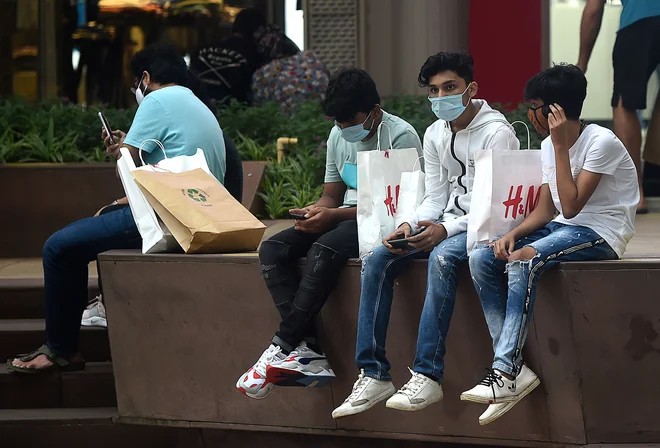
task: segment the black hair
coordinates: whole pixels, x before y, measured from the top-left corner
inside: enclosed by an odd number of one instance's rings
[[[148,72],[152,81],[161,84],[175,84],[185,86],[188,79],[186,62],[175,46],[166,44],[154,44],[146,47],[142,50],[135,54],[131,62],[131,67],[133,75],[139,80],[141,78],[144,71]]]
[[[474,62],[471,55],[464,51],[458,52],[441,52],[429,57],[425,62],[420,70],[418,77],[418,82],[421,87],[428,87],[430,82],[430,78],[444,71],[453,71],[469,85],[473,80],[473,68]]]
[[[558,64],[539,73],[529,80],[526,85],[524,92],[524,97],[525,101],[537,99],[543,101],[544,105],[558,104],[563,108],[567,118],[577,121],[580,117],[583,105],[587,92],[587,80],[581,69],[575,65],[569,64]]]
[[[330,80],[326,90],[325,99],[322,104],[324,112],[327,116],[334,118],[338,122],[351,122],[359,112],[368,113],[372,111],[376,105],[380,104],[380,98],[374,81],[366,71],[353,68],[342,69],[334,73]]]
[[[252,8],[247,8],[238,13],[232,26],[232,33],[237,34],[249,39],[252,39],[254,34],[259,28],[268,26],[266,18],[259,10]]]

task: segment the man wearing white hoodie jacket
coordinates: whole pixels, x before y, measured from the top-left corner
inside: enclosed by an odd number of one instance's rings
[[[473,58],[465,53],[441,53],[428,57],[419,74],[420,86],[428,88],[432,110],[439,119],[428,128],[424,137],[424,155],[426,171],[426,194],[422,203],[398,230],[383,241],[383,245],[364,258],[363,266],[356,352],[356,363],[360,373],[349,397],[333,413],[333,419],[364,412],[381,401],[388,399],[386,407],[415,412],[443,398],[441,383],[444,373],[445,342],[454,306],[456,287],[456,269],[459,264],[467,262],[466,233],[474,172],[475,152],[484,149],[519,149],[519,143],[510,125],[501,113],[490,108],[485,101],[472,99],[479,89],[473,78]],[[410,381],[397,392],[389,376],[390,365],[385,352],[385,343],[393,296],[394,280],[412,260],[429,258],[426,297],[420,322],[416,354]],[[409,250],[395,249],[388,241],[407,238]],[[414,235],[413,229],[424,230]]]

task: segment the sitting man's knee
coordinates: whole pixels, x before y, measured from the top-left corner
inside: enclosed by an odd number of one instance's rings
[[[46,241],[42,249],[42,255],[44,259],[52,259],[57,257],[63,254],[67,250],[67,246],[66,239],[62,235],[62,231],[58,231],[50,236]]]
[[[469,257],[469,266],[472,271],[482,269],[480,268],[486,264],[490,264],[495,258],[492,247],[480,247],[473,250]]]

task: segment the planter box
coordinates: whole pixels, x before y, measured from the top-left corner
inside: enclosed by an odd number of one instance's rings
[[[21,164],[0,166],[0,208],[2,215],[0,222],[0,257],[13,258],[40,257],[43,244],[52,233],[75,221],[95,214],[99,209],[124,195],[122,185],[116,174],[114,163],[100,163],[98,164]]]
[[[43,245],[51,234],[77,220],[94,215],[102,207],[124,196],[123,188],[116,172],[114,163],[81,164],[18,164],[0,165],[0,217],[0,258],[21,258],[40,257]],[[265,162],[243,162],[244,180],[243,205],[254,214],[260,214],[263,203],[257,194],[265,171]]]

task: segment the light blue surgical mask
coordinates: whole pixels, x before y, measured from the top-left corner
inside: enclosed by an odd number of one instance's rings
[[[463,93],[455,95],[440,97],[429,97],[429,101],[431,102],[431,109],[438,118],[447,121],[452,121],[458,118],[465,110],[467,106],[463,104],[463,96],[468,89],[470,85],[468,85]]]
[[[344,138],[347,142],[352,143],[359,142],[363,140],[368,136],[371,131],[373,127],[373,121],[370,129],[365,129],[364,125],[369,119],[373,111],[369,113],[369,114],[363,123],[341,129],[335,120],[335,126],[340,130],[342,138]]]

